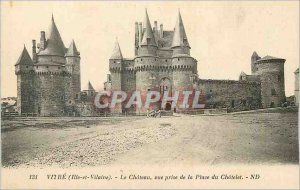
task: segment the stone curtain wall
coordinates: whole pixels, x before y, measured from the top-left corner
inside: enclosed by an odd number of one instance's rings
[[[261,107],[261,87],[260,83],[243,81],[225,80],[204,80],[200,79],[198,82],[198,88],[201,92],[203,99],[201,103],[205,104],[206,108],[228,108],[229,111],[248,110],[253,109],[257,109]]]

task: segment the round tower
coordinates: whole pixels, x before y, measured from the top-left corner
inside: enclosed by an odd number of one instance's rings
[[[70,73],[66,69],[66,62],[65,57],[66,49],[60,35],[52,15],[52,20],[49,33],[49,37],[47,40],[45,37],[45,32],[41,32],[41,39],[39,51],[37,54],[37,62],[35,65],[36,77],[36,81],[35,86],[37,98],[36,99],[36,112],[42,116],[61,115],[65,115],[65,103],[66,99],[65,92],[65,86],[67,79],[71,77]]]
[[[70,94],[68,99],[69,99],[72,101],[75,97],[75,95],[80,93],[81,91],[81,87],[80,68],[80,54],[75,44],[74,40],[72,40],[72,41],[65,56],[66,60],[66,68],[71,75],[71,83],[70,85],[66,85],[66,88],[70,87],[68,91],[71,91],[67,94]]]
[[[146,9],[145,14],[144,29],[138,31],[143,32],[139,34],[141,40],[138,49],[138,54],[135,58],[136,83],[136,91],[140,91],[143,104],[146,99],[148,91],[158,91],[158,71],[157,73],[158,58],[156,52],[158,47],[156,42],[147,11]],[[159,109],[160,107],[158,103],[149,105],[152,106],[148,109]],[[141,108],[137,107],[136,112],[145,112],[148,110],[142,106]]]
[[[112,55],[109,60],[109,69],[111,73],[111,90],[112,92],[117,91],[121,91],[122,89],[122,79],[121,77],[123,57],[121,51],[118,41],[116,41],[114,49]],[[113,109],[112,107],[111,112],[116,113],[122,113],[123,109],[123,105],[122,104],[117,104]]]
[[[34,65],[32,60],[25,46],[16,64],[15,65],[15,73],[17,76],[17,112],[20,114],[35,113],[35,106],[34,108],[35,100],[35,78]]]
[[[261,91],[262,105],[264,108],[273,107],[278,107],[282,105],[285,101],[285,87],[284,80],[285,82],[284,75],[284,67],[285,59],[273,57],[271,56],[266,56],[256,61],[256,65],[257,69],[256,72],[259,76],[260,74],[261,87]]]
[[[193,91],[193,83],[194,81],[197,77],[197,61],[193,58],[190,55],[190,47],[185,30],[181,16],[179,11],[177,22],[175,27],[173,39],[172,44],[173,55],[172,56],[173,80],[173,84],[174,86],[173,90],[180,94],[179,95],[178,102],[176,108],[177,109],[183,109],[184,108],[179,108],[179,105],[181,105],[183,101],[183,91]],[[189,108],[191,108],[191,101],[189,101]]]

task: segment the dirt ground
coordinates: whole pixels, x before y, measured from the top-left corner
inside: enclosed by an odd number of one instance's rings
[[[2,120],[2,167],[29,167],[36,166],[41,167],[46,166],[73,167],[107,165],[122,164],[139,164],[148,165],[169,163],[174,164],[210,164],[208,165],[237,163],[246,164],[298,164],[298,112],[279,112],[269,113],[255,113],[233,114],[212,116],[206,115],[180,115],[158,118],[132,117],[120,118],[59,118],[46,118]]]

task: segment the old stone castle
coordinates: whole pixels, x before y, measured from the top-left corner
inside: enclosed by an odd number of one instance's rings
[[[40,38],[40,42],[36,45],[36,40],[32,40],[32,59],[30,56],[25,46],[15,66],[15,72],[17,76],[17,110],[20,114],[25,113],[30,113],[43,116],[72,115],[77,115],[86,109],[86,104],[81,104],[96,93],[90,83],[87,91],[81,92],[80,71],[80,54],[76,47],[74,40],[70,43],[69,48],[66,48],[55,23],[53,15],[47,40],[45,31],[41,31]]]
[[[284,69],[285,59],[268,56],[261,58],[255,51],[251,57],[251,74],[240,73],[239,80],[215,80],[199,78],[197,68],[197,60],[190,55],[190,46],[181,16],[179,11],[174,31],[164,30],[162,23],[159,27],[155,20],[153,29],[146,10],[144,23],[135,22],[135,58],[124,58],[117,41],[109,62],[109,68],[110,72],[104,85],[104,89],[108,91],[124,91],[130,93],[134,91],[140,91],[143,99],[148,91],[170,92],[179,91],[200,91],[205,108],[226,108],[231,111],[255,109],[281,106],[285,100]],[[81,92],[80,79],[80,55],[73,40],[68,48],[65,47],[52,17],[50,32],[46,40],[45,32],[41,32],[40,42],[37,46],[34,39],[31,58],[25,47],[16,65],[16,70],[18,89],[18,97],[17,104],[19,113],[35,113],[39,115],[97,115],[98,110],[93,107],[92,102],[95,91],[90,83],[87,90]],[[132,112],[146,112],[145,108],[132,107],[128,109],[121,104],[113,109],[104,111],[117,113]],[[158,101],[153,109],[161,109],[161,102]],[[165,109],[170,111],[172,102],[168,102]],[[185,109],[176,106],[173,111],[184,111]]]

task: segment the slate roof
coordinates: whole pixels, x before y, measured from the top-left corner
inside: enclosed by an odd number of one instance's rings
[[[174,34],[174,31],[163,31],[163,38],[160,38],[159,40],[159,44],[163,46],[163,48],[167,47],[171,47]]]
[[[271,56],[268,55],[264,57],[256,61],[270,60],[284,60],[284,59]]]
[[[95,91],[91,83],[90,82],[89,80],[88,85],[88,90],[91,91]]]
[[[149,18],[147,11],[147,8],[145,11],[145,22],[144,20],[145,27],[141,43],[140,45],[152,45],[157,46],[156,42],[152,29]]]
[[[15,65],[19,65],[20,64],[24,65],[33,64],[33,62],[25,46],[25,44],[22,52]]]
[[[79,57],[79,55],[80,55],[78,51],[75,43],[73,39],[70,45],[66,54],[66,56],[75,56]]]
[[[119,44],[117,40],[116,39],[114,50],[113,48],[113,52],[110,58],[111,59],[123,59],[123,58]]]
[[[49,36],[46,42],[46,46],[44,50],[42,50],[37,54],[40,55],[55,55],[64,56],[66,52],[66,49],[63,42],[61,37],[54,20],[53,15],[52,18],[50,29],[49,32]]]
[[[189,43],[187,39],[187,37],[183,23],[180,12],[178,12],[178,17],[175,28],[174,33],[172,44],[172,47],[185,46],[190,47]]]

